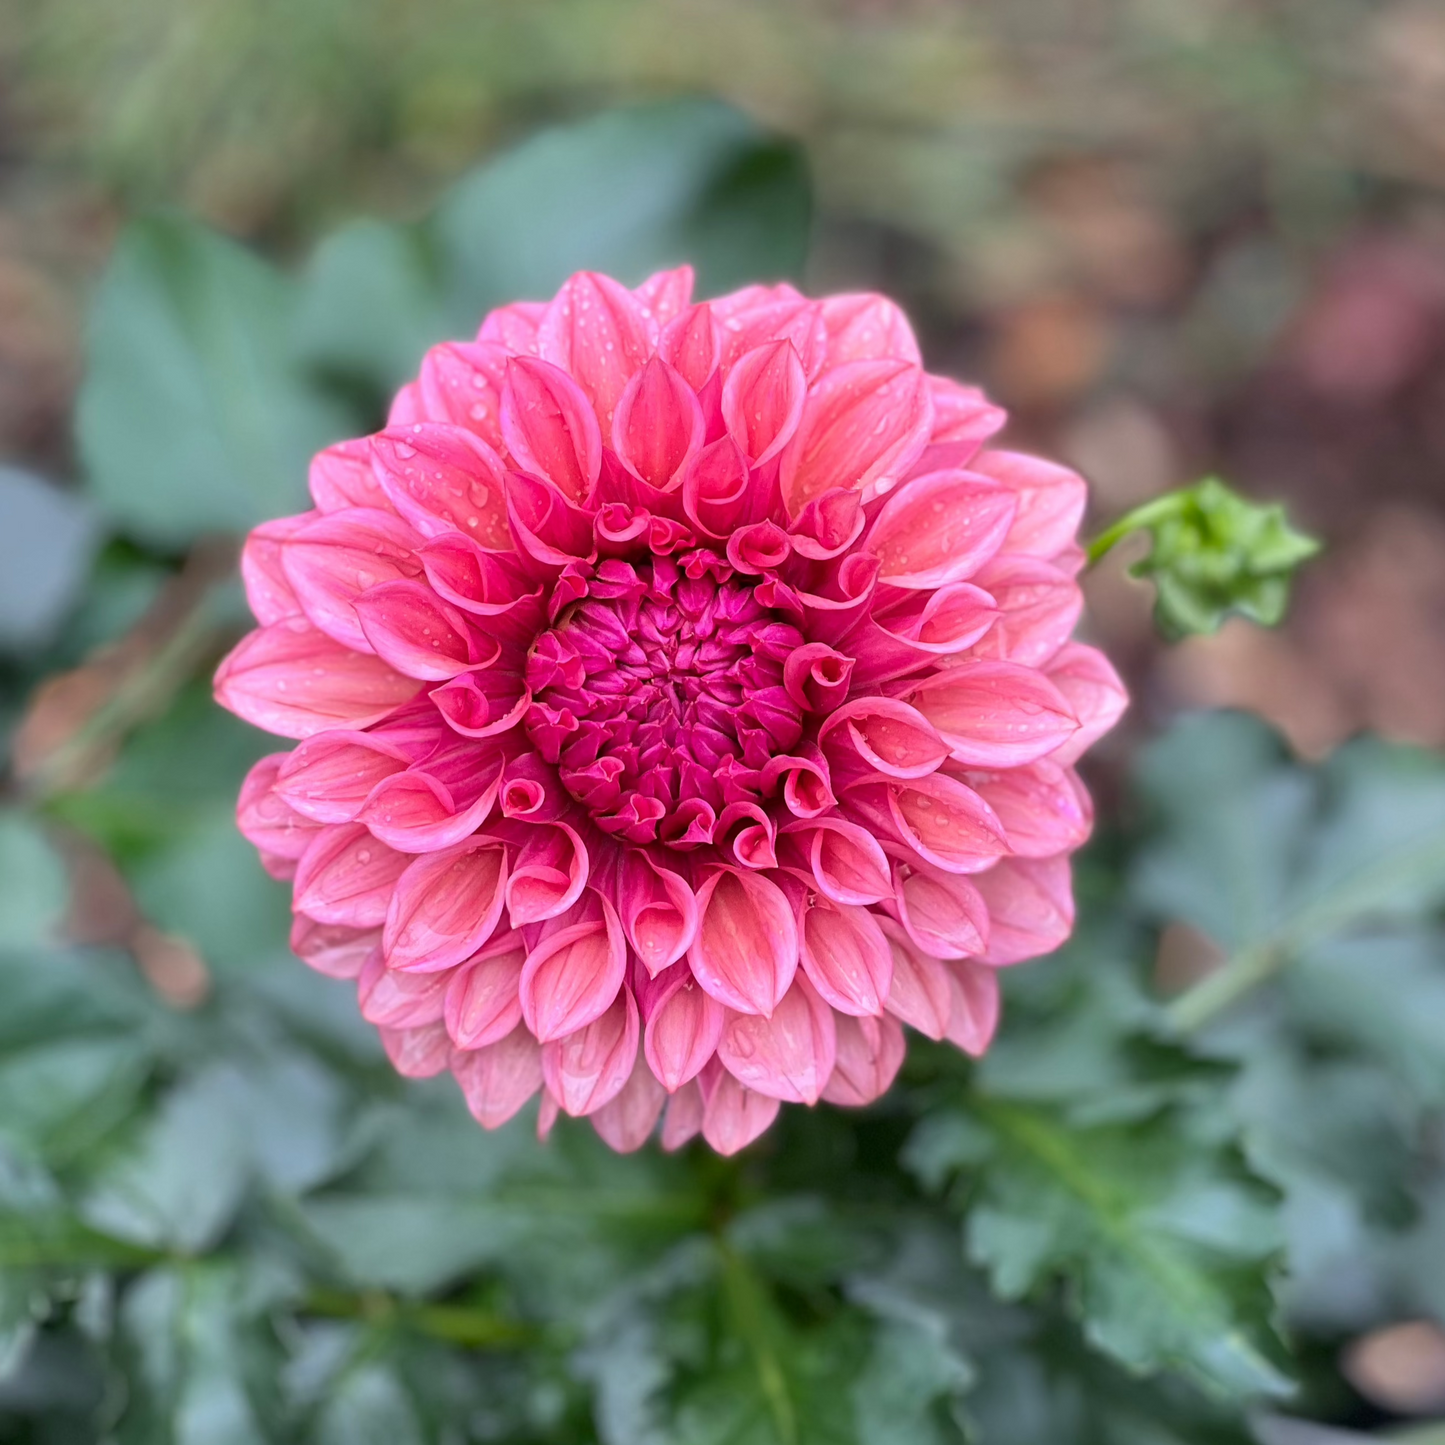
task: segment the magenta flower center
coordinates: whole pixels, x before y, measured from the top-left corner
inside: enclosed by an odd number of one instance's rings
[[[713,838],[716,820],[732,804],[762,799],[768,761],[799,740],[803,712],[783,686],[783,660],[804,641],[799,630],[759,601],[754,579],[741,577],[717,554],[699,549],[678,560],[662,556],[634,564],[614,560],[602,564],[550,630],[539,637],[528,657],[526,679],[534,700],[526,725],[540,755],[556,765],[561,783],[604,830],[636,843],[660,841],[685,849]]]

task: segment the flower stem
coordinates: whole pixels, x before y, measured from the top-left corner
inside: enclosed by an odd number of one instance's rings
[[[1177,1033],[1195,1033],[1210,1023],[1250,992],[1282,970],[1291,959],[1291,950],[1277,940],[1245,948],[1231,957],[1222,967],[1205,977],[1168,1005],[1167,1018]]]
[[[1114,522],[1089,543],[1086,550],[1087,565],[1093,567],[1122,539],[1136,531],[1154,526],[1159,522],[1182,512],[1187,504],[1191,489],[1186,488],[1174,490],[1135,507]]]

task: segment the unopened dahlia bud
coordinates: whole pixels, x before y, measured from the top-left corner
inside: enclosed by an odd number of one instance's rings
[[[1070,640],[1080,607],[1082,480],[1058,465],[986,447],[1005,417],[976,390],[924,372],[907,319],[879,295],[806,299],[789,286],[755,287],[695,305],[686,267],[629,289],[595,273],[575,275],[550,303],[519,303],[488,315],[475,341],[436,346],[395,401],[385,430],[318,454],[309,476],[315,510],[256,528],[242,561],[257,628],[220,665],[217,698],[240,716],[299,745],[259,762],[243,786],[238,821],[271,873],[294,882],[295,951],[321,973],[356,981],[361,1008],[404,1075],[453,1074],[482,1125],[498,1126],[542,1090],[542,1128],[560,1111],[587,1118],[614,1149],[637,1149],[659,1124],[666,1148],[698,1135],[730,1154],[768,1128],[782,1103],[865,1105],[889,1088],[904,1055],[903,1025],[982,1054],[998,1022],[997,968],[1054,950],[1073,925],[1069,856],[1088,835],[1092,809],[1072,765],[1125,707],[1124,688],[1101,653]]]

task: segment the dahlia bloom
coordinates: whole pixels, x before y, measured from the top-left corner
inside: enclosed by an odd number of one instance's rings
[[[887,1090],[904,1056],[903,1024],[979,1055],[998,1023],[997,968],[1054,950],[1073,926],[1069,857],[1090,831],[1091,804],[1071,765],[1118,718],[1126,696],[1104,656],[1069,639],[1079,614],[1081,479],[1057,465],[985,446],[1005,417],[976,390],[925,372],[903,313],[874,294],[807,300],[790,286],[754,287],[696,305],[687,267],[627,289],[601,274],[575,275],[551,302],[510,305],[487,316],[474,342],[437,345],[396,398],[385,430],[320,452],[309,471],[314,510],[258,526],[244,546],[242,573],[258,623],[219,667],[215,695],[237,715],[299,745],[261,760],[243,785],[238,820],[272,874],[294,882],[294,950],[317,971],[356,982],[361,1007],[403,1075],[453,1074],[480,1124],[496,1127],[542,1090],[541,1129],[562,1112],[587,1118],[614,1149],[636,1149],[660,1120],[667,1148],[695,1136],[730,1154],[768,1128],[782,1103],[864,1105]]]

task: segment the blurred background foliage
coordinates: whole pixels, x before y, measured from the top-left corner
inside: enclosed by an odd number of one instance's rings
[[[1223,1445],[1445,1440],[1445,941],[1445,321],[1445,11],[1435,2],[763,0],[0,0],[0,702],[10,765],[0,824],[0,1441],[206,1445],[600,1441],[600,1445]],[[543,1148],[526,1122],[483,1136],[450,1088],[396,1080],[347,993],[289,958],[285,900],[232,827],[236,782],[267,742],[209,704],[208,669],[245,620],[232,572],[235,531],[299,503],[309,451],[367,426],[430,340],[471,332],[482,309],[593,264],[630,278],[686,256],[712,291],[758,276],[890,290],[911,310],[932,368],[982,381],[1013,410],[1010,439],[1072,460],[1094,483],[1095,530],[1175,484],[1212,471],[1326,538],[1282,630],[1243,622],[1165,650],[1125,543],[1091,575],[1089,629],[1127,669],[1137,706],[1091,767],[1103,823],[1080,868],[1080,933],[1059,959],[1011,972],[1004,1033],[981,1067],[915,1041],[903,1082],[867,1114],[795,1110],[742,1160],[610,1154],[565,1120]]]

